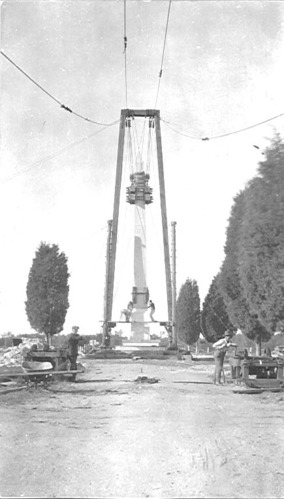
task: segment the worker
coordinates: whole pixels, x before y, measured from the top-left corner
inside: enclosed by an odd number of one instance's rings
[[[154,317],[153,316],[154,312],[155,314],[155,305],[152,300],[149,300],[149,304],[147,308],[150,308],[150,317],[151,321],[155,321]]]
[[[105,334],[104,346],[108,348],[109,346],[110,348],[111,336],[111,330],[112,329],[108,328]]]
[[[221,375],[223,370],[223,366],[226,353],[229,347],[237,347],[237,345],[229,341],[231,336],[229,331],[226,331],[225,334],[224,338],[222,338],[213,344],[213,348],[215,349],[214,356],[215,360],[215,364],[214,383],[220,385],[221,383]]]
[[[70,370],[77,370],[78,345],[79,341],[83,339],[82,338],[79,334],[78,332],[79,328],[78,326],[73,326],[72,328],[72,332],[68,340],[68,352],[67,357],[70,362]],[[74,382],[76,378],[76,373],[73,373],[72,378]]]
[[[126,309],[121,310],[121,314],[120,319],[121,320],[123,316],[125,317],[125,321],[129,323],[132,315],[133,307],[133,303],[134,302],[130,301],[129,302]]]
[[[131,301],[130,300],[127,306],[128,316],[128,323],[131,319],[131,318],[133,310],[133,302]]]

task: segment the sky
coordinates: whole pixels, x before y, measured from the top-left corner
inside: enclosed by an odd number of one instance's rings
[[[58,245],[68,258],[70,294],[64,332],[70,332],[72,324],[79,324],[82,335],[99,333],[103,312],[107,231],[107,221],[112,219],[120,114],[122,109],[147,109],[155,107],[160,111],[169,237],[171,220],[176,222],[177,259],[177,291],[187,278],[196,280],[202,302],[223,261],[226,230],[234,197],[256,173],[270,139],[276,131],[284,133],[284,117],[238,132],[284,112],[283,94],[284,4],[278,1],[171,1],[163,64],[162,59],[169,0],[127,0],[21,1],[1,1],[1,51],[43,88],[38,87],[0,54],[1,86],[1,153],[0,186],[1,234],[0,257],[0,335],[9,331],[17,335],[32,332],[25,313],[26,287],[32,261],[41,242]],[[147,275],[150,295],[155,303],[157,320],[167,320],[157,173],[155,150],[151,157],[150,183],[154,190],[154,203],[147,210]],[[125,189],[129,182],[126,147],[123,175],[114,296],[113,319],[119,320],[119,311],[127,305],[133,285],[133,228],[131,207],[125,202]],[[135,121],[137,140],[144,143],[144,119]],[[60,102],[85,118],[110,126],[96,125],[61,108]],[[125,78],[124,30],[127,38]]]

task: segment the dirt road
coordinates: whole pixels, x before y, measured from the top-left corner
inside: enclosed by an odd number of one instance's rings
[[[116,497],[130,498],[158,497],[167,498],[180,497],[279,498],[284,496],[284,426],[283,421],[284,393],[265,393],[254,395],[233,394],[231,384],[219,387],[212,384],[212,365],[177,361],[89,360],[84,362],[88,370],[75,383],[63,382],[51,384],[47,390],[41,388],[2,395],[0,399],[0,497]],[[153,384],[134,382],[138,376],[157,377],[160,382]]]

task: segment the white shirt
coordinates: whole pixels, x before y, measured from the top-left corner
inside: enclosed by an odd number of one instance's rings
[[[222,338],[213,344],[213,348],[216,348],[217,350],[226,349],[229,347],[229,342],[226,338]]]

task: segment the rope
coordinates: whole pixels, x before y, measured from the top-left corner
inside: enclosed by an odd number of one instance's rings
[[[214,314],[222,324],[223,324],[227,331],[228,328],[229,329],[230,326],[223,321],[222,319],[217,313],[209,302],[207,302],[207,306],[208,304]]]
[[[130,153],[131,169],[131,173],[134,173],[134,161],[133,144],[133,131],[131,126],[129,139]]]
[[[128,108],[128,96],[127,77],[127,42],[126,23],[126,0],[124,0],[124,52],[123,50],[124,56],[124,60],[125,86],[125,96],[126,108]]]
[[[154,109],[156,108],[159,94],[160,88],[160,84],[163,71],[163,66],[165,51],[166,41],[168,28],[169,20],[171,5],[172,0],[169,0],[168,10],[167,17],[165,33],[164,40],[162,56],[161,65],[159,73],[158,87],[157,90],[156,98],[155,102]]]
[[[149,125],[148,138],[147,156],[146,167],[146,173],[150,173],[151,164],[152,156],[152,132],[153,128],[150,126]]]
[[[3,184],[28,171],[35,167],[40,165],[40,164],[55,158],[56,157],[64,153],[70,149],[78,145],[87,140],[100,133],[107,128],[106,126],[101,129],[75,142],[56,152],[47,156],[47,157],[41,159],[24,168],[23,169],[18,171],[13,174],[6,177],[0,181],[0,184]],[[117,120],[116,123],[117,123],[121,120]]]
[[[176,133],[191,139],[196,140],[201,140],[201,138],[196,136],[190,135],[186,133],[180,131],[171,126],[171,124],[167,121],[161,118],[160,118],[163,123],[165,123],[165,125]]]
[[[95,121],[80,114],[75,112],[70,108],[59,101],[59,100],[46,90],[32,78],[22,69],[11,59],[2,51],[1,50],[1,54],[16,68],[34,84],[54,101],[58,104],[59,104],[61,108],[88,122],[101,126],[111,126],[116,123],[116,121],[111,123],[103,123]]]
[[[213,140],[226,137],[232,135],[240,133],[248,130],[262,125],[279,118],[284,116],[284,113],[281,113],[277,115],[262,121],[246,127],[230,132],[214,136],[208,137],[200,137],[194,136],[176,129],[172,126],[171,127],[171,123],[161,118],[161,121],[165,123],[167,127],[174,131],[174,132],[191,139],[196,140],[206,141]]]
[[[140,141],[140,147],[141,161],[143,161],[144,142],[145,136],[146,120],[146,118],[145,117],[143,124],[143,128]]]
[[[134,153],[136,160],[139,154],[141,158],[141,152],[140,145],[137,128],[136,124],[136,120],[134,118],[133,121],[133,135],[135,151]]]
[[[278,118],[284,116],[284,112],[280,114],[265,120],[249,126],[232,132],[230,132],[220,135],[209,137],[205,137],[200,140],[203,140],[204,141],[217,139],[229,136],[235,134],[243,132],[248,130],[262,125]]]

